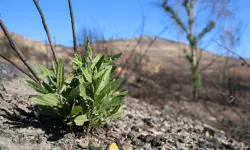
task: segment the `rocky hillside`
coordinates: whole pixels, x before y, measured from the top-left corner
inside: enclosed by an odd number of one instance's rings
[[[67,132],[57,121],[53,121],[53,118],[39,118],[32,112],[30,103],[28,100],[28,96],[35,93],[25,86],[21,78],[9,78],[3,77],[0,83],[0,149],[9,150],[46,150],[50,149],[55,150],[72,150],[81,149],[102,150],[115,141],[119,147],[119,150],[138,150],[142,149],[149,150],[169,150],[204,149],[219,149],[223,150],[227,149],[236,150],[246,150],[250,148],[249,145],[239,142],[232,138],[228,138],[225,134],[225,132],[203,123],[197,120],[192,120],[181,115],[178,115],[174,108],[167,104],[162,108],[150,105],[146,103],[130,97],[126,97],[124,109],[125,113],[123,117],[115,120],[106,124],[101,128],[97,130],[90,136],[85,136],[78,133],[75,134]]]

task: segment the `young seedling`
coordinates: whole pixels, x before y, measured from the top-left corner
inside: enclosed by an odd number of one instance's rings
[[[115,92],[121,85],[124,79],[123,78],[115,79],[112,75],[116,68],[112,63],[122,55],[120,54],[110,56],[106,56],[99,54],[93,59],[91,47],[87,38],[85,49],[88,55],[83,57],[76,53],[74,57],[70,59],[74,72],[64,76],[64,61],[59,59],[57,68],[52,61],[52,68],[47,68],[41,64],[40,67],[44,81],[40,84],[36,83],[30,80],[25,80],[26,84],[43,95],[30,96],[31,102],[38,106],[41,114],[58,116],[63,118],[65,122],[70,126],[82,126],[86,127],[86,132],[89,132],[93,128],[98,128],[103,123],[111,119],[119,117],[123,114],[121,108],[123,104],[123,98],[127,95],[127,91],[120,92]]]
[[[116,68],[112,63],[119,58],[121,54],[106,56],[99,54],[93,58],[93,53],[88,38],[86,40],[85,48],[87,55],[82,57],[77,52],[73,13],[71,0],[68,0],[70,11],[71,20],[74,44],[74,57],[70,57],[73,72],[66,74],[64,68],[64,60],[60,59],[57,59],[46,23],[44,17],[37,0],[33,0],[39,13],[50,44],[54,59],[52,62],[52,67],[48,68],[42,65],[39,65],[40,74],[38,74],[31,66],[18,48],[1,19],[0,20],[0,25],[9,41],[10,45],[32,74],[26,72],[7,58],[1,55],[5,59],[11,63],[33,80],[25,80],[25,83],[39,93],[38,95],[33,95],[28,99],[38,107],[38,114],[63,118],[64,123],[71,127],[82,126],[87,134],[91,129],[100,127],[103,123],[115,118],[122,116],[122,110],[123,101],[128,91],[118,92],[117,90],[121,85],[124,79],[120,78],[116,79],[113,75]]]

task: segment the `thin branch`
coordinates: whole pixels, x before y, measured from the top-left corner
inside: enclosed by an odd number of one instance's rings
[[[245,59],[235,52],[226,47],[220,43],[216,41],[214,41],[217,45],[223,48],[232,53],[241,59],[245,65],[247,65],[250,69],[250,65]]]
[[[201,73],[207,69],[215,63],[216,63],[217,59],[222,56],[218,55],[216,57],[207,64],[201,69],[200,70],[199,72]]]
[[[140,54],[139,61],[135,66],[136,67],[132,68],[131,73],[128,75],[126,76],[129,77],[133,72],[134,71],[141,65],[142,61],[149,49],[155,42],[168,28],[169,27],[165,27],[157,36],[155,36],[153,40],[150,41],[152,42],[150,42],[145,50],[141,56]]]
[[[9,59],[1,54],[0,53],[0,57],[1,57],[5,60],[10,63],[20,71],[26,75],[34,81],[36,82],[36,80],[32,75],[25,71],[19,66]]]
[[[69,0],[68,1],[70,12],[71,21],[72,29],[73,38],[74,48],[74,53],[77,53],[77,49],[76,36],[75,30],[74,17],[72,6],[72,2],[73,1]]]
[[[162,6],[165,10],[166,12],[170,13],[171,17],[176,23],[177,24],[178,24],[183,31],[187,34],[188,34],[187,28],[184,26],[184,24],[180,18],[178,14],[177,16],[177,14],[169,5],[165,5],[163,4]]]
[[[56,63],[57,65],[57,59],[56,55],[52,42],[49,30],[47,26],[45,18],[41,9],[38,3],[38,0],[33,0],[34,3],[39,13],[42,20],[42,23],[44,28],[47,35],[48,40],[51,48],[52,53],[53,53],[54,60]]]
[[[0,20],[0,25],[4,33],[8,40],[10,45],[14,51],[15,51],[18,56],[22,61],[34,77],[36,80],[36,82],[40,82],[40,79],[36,73],[29,64],[28,60],[25,57],[17,46],[15,42],[10,35],[7,28],[1,19]]]
[[[212,90],[208,90],[211,91],[216,92],[223,95],[228,96],[230,99],[229,103],[232,103],[234,101],[238,101],[244,103],[248,105],[250,105],[250,102],[242,100],[236,97],[223,92]]]
[[[121,68],[124,69],[125,67],[128,63],[128,62],[130,59],[134,54],[138,45],[141,43],[143,37],[143,33],[145,28],[145,16],[146,15],[142,14],[142,22],[140,36],[138,40],[137,41],[137,42],[132,49],[132,51],[131,51],[129,56],[128,57],[122,65]],[[122,71],[121,71],[116,75],[120,76],[120,75]]]

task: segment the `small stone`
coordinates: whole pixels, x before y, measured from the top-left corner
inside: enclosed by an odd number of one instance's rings
[[[145,144],[140,140],[136,140],[136,138],[133,142],[132,140],[132,145],[139,146],[137,147],[141,147]]]
[[[154,137],[150,135],[145,135],[147,136],[143,135],[139,135],[138,138],[139,139],[144,142],[146,143],[150,143],[154,138]]]
[[[131,129],[131,131],[140,132],[140,129],[136,126],[132,126]]]
[[[78,145],[79,147],[84,149],[87,148],[88,148],[89,144],[89,140],[84,139],[82,140],[77,140]]]
[[[154,125],[151,118],[144,118],[143,121],[150,127],[154,127]]]
[[[130,119],[134,118],[133,117],[133,115],[129,114],[127,114],[127,117]]]
[[[131,140],[135,138],[135,136],[133,132],[129,132],[127,135],[128,138],[131,139]]]
[[[178,141],[180,143],[184,143],[183,139],[179,138]]]
[[[151,145],[154,147],[158,147],[162,145],[162,142],[158,136],[156,137],[152,140]]]

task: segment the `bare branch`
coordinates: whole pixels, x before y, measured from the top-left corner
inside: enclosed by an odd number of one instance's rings
[[[226,47],[220,43],[216,41],[214,41],[217,45],[223,48],[232,53],[238,57],[243,61],[243,64],[247,65],[250,69],[250,65],[245,59],[235,52]]]
[[[216,63],[216,60],[220,57],[222,56],[218,55],[216,57],[205,66],[201,69],[200,70],[199,72],[201,73],[211,66],[215,63]]]
[[[142,22],[140,36],[137,42],[132,49],[132,52],[131,50],[130,54],[121,67],[121,68],[125,69],[124,68],[128,63],[129,59],[133,56],[136,49],[139,44],[141,43],[143,37],[142,33],[143,34],[145,26],[145,17],[143,13],[142,15]],[[116,75],[120,76],[120,75],[122,71],[121,71]]]
[[[73,1],[69,0],[68,1],[70,12],[71,21],[72,29],[73,38],[74,48],[74,53],[77,53],[77,49],[76,36],[75,30],[74,17],[72,6],[72,2]]]
[[[36,79],[31,75],[29,73],[25,71],[19,66],[9,59],[1,54],[0,53],[0,57],[1,57],[5,60],[10,63],[20,71],[26,75],[34,81],[36,82]]]
[[[165,11],[171,14],[172,19],[178,24],[185,33],[188,33],[187,29],[184,25],[184,24],[180,18],[178,14],[177,16],[177,14],[172,8],[172,7],[167,4],[167,1],[164,1],[162,4],[162,9],[163,7]]]
[[[153,40],[150,41],[152,42],[150,42],[145,50],[141,56],[140,54],[139,63],[138,61],[137,65],[135,65],[134,69],[133,67],[131,72],[130,75],[127,76],[129,77],[132,73],[132,72],[136,70],[137,68],[138,70],[139,64],[140,66],[142,61],[149,49],[160,36],[169,28],[167,27],[166,27],[157,35],[159,36],[155,36]]]
[[[36,73],[29,64],[28,60],[25,57],[17,46],[15,42],[10,35],[7,28],[4,24],[2,20],[0,18],[0,25],[4,33],[8,40],[10,45],[14,51],[15,51],[18,56],[22,61],[34,77],[36,80],[36,82],[40,82],[40,79]]]
[[[212,90],[208,90],[211,91],[216,92],[229,97],[230,99],[229,103],[232,103],[234,101],[238,101],[244,103],[248,105],[250,105],[250,102],[243,100],[240,99],[236,97],[223,92]]]
[[[41,9],[38,3],[38,0],[33,0],[34,3],[39,13],[42,20],[42,23],[44,28],[47,35],[48,40],[53,54],[54,60],[56,63],[57,65],[57,59],[56,55],[52,42],[49,30],[47,26],[45,18]]]

